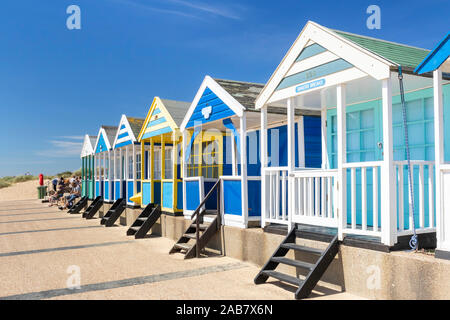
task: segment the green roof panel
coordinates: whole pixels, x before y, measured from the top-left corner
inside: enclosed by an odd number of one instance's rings
[[[402,66],[415,68],[427,56],[430,51],[425,49],[418,48],[382,40],[335,30],[332,30],[337,34],[354,43],[394,63]]]

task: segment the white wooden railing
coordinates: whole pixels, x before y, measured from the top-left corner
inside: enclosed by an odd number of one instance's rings
[[[343,167],[347,170],[346,180],[350,172],[350,180],[342,184],[345,189],[348,198],[350,193],[350,205],[347,209],[342,218],[346,227],[343,228],[343,233],[358,234],[376,236],[381,236],[381,225],[379,222],[381,196],[379,190],[379,180],[380,170],[382,163],[381,161],[376,161],[372,162],[345,163]],[[368,204],[370,201],[372,205],[369,208]],[[361,199],[359,205],[357,199]],[[360,216],[360,221],[356,218]],[[371,179],[368,175],[371,174]]]
[[[417,233],[430,232],[435,231],[435,182],[434,161],[428,161],[412,160],[411,164],[413,171],[414,201],[415,209],[419,214],[419,223],[415,225]],[[413,212],[408,208],[411,200],[410,193],[410,182],[409,184],[407,161],[394,161],[397,177],[397,200],[398,222],[398,236],[412,234],[413,232]],[[405,212],[407,212],[408,225],[406,227]],[[418,188],[418,194],[416,191]]]
[[[346,173],[344,177],[345,181],[338,181],[338,170],[308,169],[298,169],[289,175],[287,167],[273,167],[263,168],[263,209],[262,224],[273,223],[291,225],[295,223],[301,223],[329,227],[337,227],[344,234],[355,234],[379,237],[382,235],[383,223],[381,215],[383,186],[380,185],[383,161],[344,163],[343,168]],[[420,214],[416,226],[416,233],[432,232],[436,231],[435,210],[435,167],[433,161],[419,161],[413,160],[411,164],[414,172],[413,177],[416,213]],[[398,236],[413,234],[413,215],[408,206],[409,186],[406,161],[394,161],[394,166],[397,177],[394,199],[397,210],[393,214],[397,215],[398,224],[390,231]],[[345,208],[339,208],[338,195],[343,192]],[[292,204],[292,208],[287,204],[290,200]]]
[[[265,203],[265,212],[263,212],[263,224],[268,223],[289,224],[288,216],[287,212],[288,208],[287,203],[288,199],[287,195],[288,179],[288,167],[267,167],[262,169],[265,192],[262,193],[262,198]]]
[[[303,170],[292,173],[290,177],[293,189],[292,193],[293,195],[292,202],[293,206],[292,215],[292,222],[317,225],[319,226],[336,227],[338,226],[337,206],[335,202],[337,198],[337,170],[319,170]]]

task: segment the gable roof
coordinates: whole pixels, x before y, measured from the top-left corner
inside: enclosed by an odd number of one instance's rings
[[[450,58],[449,60],[450,52],[450,31],[447,34],[428,55],[419,63],[418,62],[416,69],[413,71],[420,74],[436,70],[443,65],[444,72],[450,72]]]
[[[81,158],[94,154],[94,146],[96,142],[96,137],[94,136],[89,136],[87,133],[84,138],[84,140],[81,152]]]
[[[224,112],[227,117],[233,113],[241,118],[245,110],[255,110],[254,104],[256,98],[264,86],[263,84],[221,79],[214,79],[206,75],[184,118],[180,128],[183,132],[197,108],[202,103],[206,105],[201,98],[205,93],[210,92],[229,110]],[[223,107],[218,107],[223,111]]]
[[[330,29],[309,20],[265,86],[256,100],[256,108],[259,109],[265,105],[297,95],[299,92],[319,90],[326,87],[368,76],[377,80],[388,79],[392,70],[396,70],[400,66],[411,69],[428,54],[428,50],[387,41]],[[283,80],[283,86],[279,87]],[[311,51],[306,54],[307,49]]]
[[[264,86],[264,84],[245,82],[240,81],[228,80],[214,78],[215,81],[223,88],[235,99],[246,109],[255,109],[255,101]]]
[[[132,117],[127,117],[126,115],[122,115],[119,125],[116,132],[113,144],[114,149],[126,146],[133,143],[137,141],[137,137],[144,122],[144,119]]]
[[[145,120],[144,121],[137,136],[138,141],[171,132],[178,129],[189,106],[189,103],[180,101],[166,99],[162,99],[158,97],[154,97]]]
[[[336,30],[332,30],[337,34],[370,51],[400,66],[414,68],[427,56],[430,50],[415,47],[397,43],[379,39],[369,37]]]
[[[117,127],[113,126],[108,126],[102,125],[99,130],[99,132],[97,136],[95,145],[94,150],[95,153],[103,152],[111,149],[111,141],[114,141],[116,130],[117,132]],[[106,150],[98,150],[100,140],[103,138],[105,145]]]

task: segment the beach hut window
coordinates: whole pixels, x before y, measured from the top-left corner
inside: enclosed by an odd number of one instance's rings
[[[133,179],[133,156],[131,155],[129,156],[128,157],[128,179]]]
[[[161,180],[161,175],[162,171],[161,164],[161,148],[160,150],[159,148],[154,150],[154,179],[157,180]]]
[[[104,172],[105,179],[108,179],[109,177],[109,159],[110,158],[106,159],[105,164],[105,174]]]
[[[121,159],[121,177],[122,179],[126,177],[125,172],[125,156],[122,156]]]
[[[188,175],[191,176],[199,176],[200,159],[199,144],[195,143],[192,148],[191,156],[190,156],[188,168]]]
[[[172,179],[173,177],[173,170],[172,147],[166,147],[165,150],[165,157],[164,177],[166,179]]]
[[[202,176],[206,178],[219,178],[219,145],[216,139],[211,141],[205,142],[202,143],[203,154],[202,155]]]
[[[141,154],[137,154],[136,157],[136,179],[141,179]]]

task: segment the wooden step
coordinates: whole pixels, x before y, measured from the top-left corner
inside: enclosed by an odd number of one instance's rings
[[[294,243],[285,243],[281,245],[281,247],[298,251],[306,252],[314,254],[319,254],[320,256],[323,252],[323,250],[315,248],[298,245]]]
[[[262,272],[264,275],[275,278],[281,281],[289,283],[296,286],[300,286],[304,281],[295,277],[288,275],[275,271],[269,270],[267,270]]]
[[[199,223],[199,229],[202,230],[206,230],[209,226],[210,224],[205,223],[201,223],[200,225]],[[190,226],[196,229],[196,224],[194,223]]]
[[[143,221],[145,222],[147,219],[148,221],[148,217],[140,217],[142,218],[139,218],[136,220]]]
[[[140,225],[139,227],[133,226],[128,229],[130,229],[136,231],[138,231],[140,229]]]
[[[192,246],[192,245],[185,243],[177,243],[173,246],[175,247],[182,250],[186,250],[186,251],[190,249]]]
[[[271,260],[275,262],[276,262],[292,266],[302,268],[309,270],[312,270],[315,266],[316,265],[312,264],[306,262],[295,260],[290,259],[285,257],[273,257]]]

